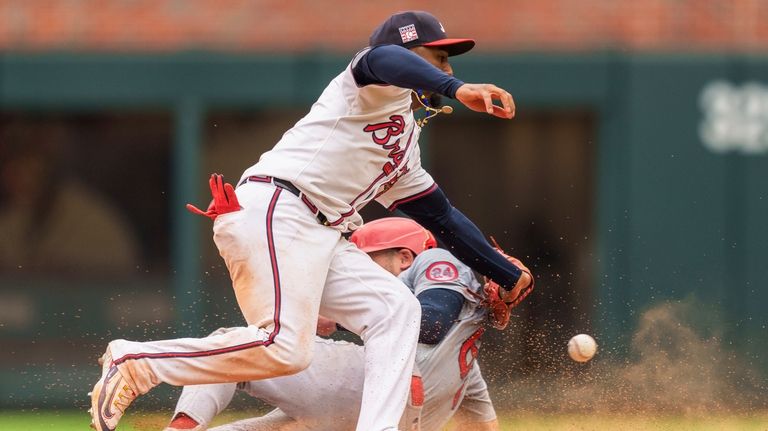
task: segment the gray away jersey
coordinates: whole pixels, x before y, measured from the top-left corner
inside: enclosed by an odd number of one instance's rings
[[[471,421],[484,422],[495,419],[496,415],[476,359],[480,345],[479,338],[484,331],[484,323],[486,319],[486,309],[480,305],[479,300],[474,294],[480,294],[482,287],[470,269],[447,251],[442,249],[430,249],[419,254],[411,267],[400,275],[401,279],[417,296],[425,291],[436,288],[453,290],[463,295],[465,300],[458,319],[443,340],[435,345],[419,344],[416,356],[416,364],[422,375],[425,399],[429,400],[424,406],[421,416],[422,430],[440,430],[460,408]]]
[[[421,431],[440,431],[458,410],[471,422],[486,422],[495,419],[496,415],[476,358],[487,312],[471,292],[478,293],[481,289],[471,270],[445,250],[433,249],[421,253],[410,268],[401,275],[400,279],[418,295],[426,290],[438,288],[454,290],[463,295],[464,301],[459,317],[442,341],[435,345],[418,344],[415,368],[420,370],[426,398],[420,414]],[[360,407],[364,377],[365,359],[362,346],[339,341],[316,338],[314,345],[314,357],[310,366],[302,372],[292,375],[243,383],[240,387],[251,395],[278,407],[278,413],[307,429],[318,431],[354,430]],[[198,422],[207,424],[227,405],[235,390],[234,384],[186,386],[176,410],[191,413]],[[259,419],[254,419],[248,424],[224,426],[216,430],[229,431],[265,429]],[[403,424],[412,424],[412,414],[418,416],[418,409],[406,411]]]

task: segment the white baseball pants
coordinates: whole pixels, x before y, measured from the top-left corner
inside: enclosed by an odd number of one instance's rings
[[[214,240],[229,270],[237,300],[248,326],[204,338],[188,338],[149,342],[113,341],[109,346],[113,359],[123,375],[133,380],[134,390],[142,394],[161,382],[179,386],[255,380],[292,374],[306,368],[312,359],[314,335],[319,311],[359,335],[365,343],[365,376],[362,403],[356,431],[395,430],[406,404],[419,331],[420,307],[415,297],[401,281],[380,267],[332,228],[321,225],[303,202],[288,191],[267,183],[247,183],[236,190],[243,210],[219,216],[214,223]]]
[[[277,408],[269,415],[240,421],[216,427],[216,431],[246,431],[310,429],[316,431],[354,431],[359,415],[364,382],[364,349],[360,346],[345,342],[315,338],[313,360],[308,368],[294,375],[251,381],[237,384],[232,383],[188,386],[184,387],[173,415],[183,413],[192,418],[198,423],[207,427],[215,417],[227,407],[237,388]],[[412,405],[409,401],[400,422],[400,429],[412,431],[420,416],[422,405]],[[279,417],[280,427],[274,423]],[[418,392],[419,397],[423,398],[423,392]]]

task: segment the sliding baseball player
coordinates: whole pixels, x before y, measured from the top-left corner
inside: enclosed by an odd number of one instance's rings
[[[481,338],[489,317],[486,299],[480,285],[469,268],[443,249],[435,248],[436,242],[429,232],[412,220],[403,218],[385,218],[368,223],[354,233],[350,240],[382,267],[400,278],[418,298],[422,309],[421,328],[415,366],[420,375],[412,377],[411,394],[406,412],[401,419],[400,430],[440,431],[458,411],[465,430],[469,426],[476,430],[498,430],[496,415],[477,361]],[[364,356],[363,347],[349,343],[318,338],[314,342],[314,361],[306,370],[293,376],[231,384],[189,386],[184,388],[172,422],[166,431],[204,430],[214,416],[227,407],[237,388],[278,408],[267,415],[216,427],[214,431],[323,430],[353,430],[359,412],[364,378]]]

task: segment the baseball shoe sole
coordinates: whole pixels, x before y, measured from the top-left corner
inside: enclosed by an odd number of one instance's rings
[[[137,396],[130,387],[128,383],[112,360],[111,354],[108,349],[99,361],[102,365],[102,375],[90,394],[91,398],[91,407],[89,411],[91,418],[91,427],[98,431],[114,431],[126,409]]]

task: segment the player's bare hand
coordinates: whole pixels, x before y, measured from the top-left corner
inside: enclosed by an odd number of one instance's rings
[[[510,93],[492,84],[463,84],[456,92],[455,98],[470,109],[477,112],[485,112],[500,118],[509,119],[513,118],[515,114],[515,106],[514,101]],[[496,100],[501,106],[495,103]]]

